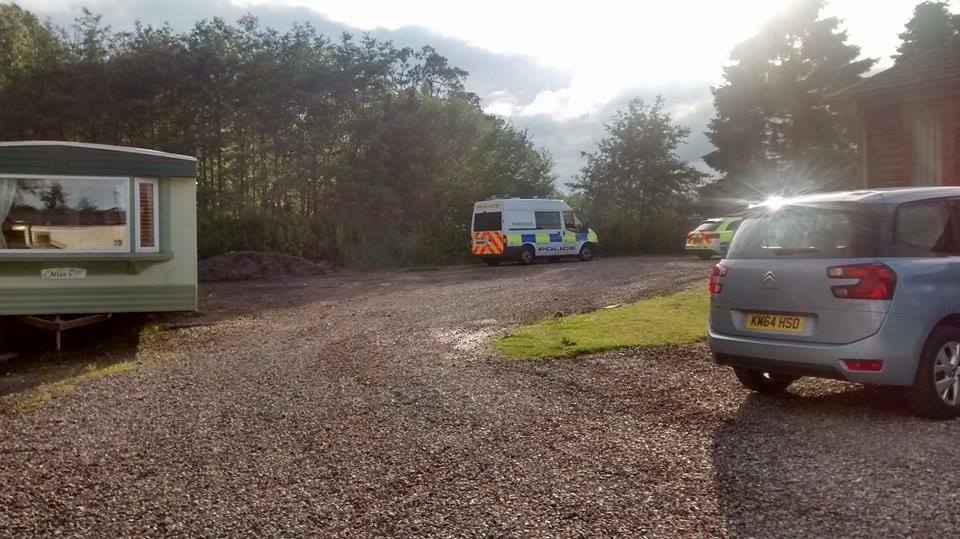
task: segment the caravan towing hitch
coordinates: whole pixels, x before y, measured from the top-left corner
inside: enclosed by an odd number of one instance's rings
[[[25,324],[55,332],[56,345],[56,349],[58,353],[62,351],[62,332],[67,330],[86,326],[108,320],[112,317],[112,313],[102,314],[86,315],[70,319],[63,320],[59,314],[55,315],[53,319],[44,318],[37,316],[19,316],[18,319]]]

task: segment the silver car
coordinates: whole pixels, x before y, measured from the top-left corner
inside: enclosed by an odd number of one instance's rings
[[[800,376],[832,378],[861,383],[909,387],[909,397],[919,415],[946,419],[960,415],[960,236],[960,186],[844,192],[769,201],[750,209],[730,246],[727,257],[714,268],[710,281],[709,344],[717,362],[732,367],[739,381],[748,389],[763,393],[781,392]]]

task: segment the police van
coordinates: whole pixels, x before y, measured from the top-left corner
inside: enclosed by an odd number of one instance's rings
[[[472,238],[472,253],[491,265],[495,265],[504,260],[515,260],[524,265],[532,263],[536,257],[578,256],[581,261],[592,261],[597,251],[598,239],[594,231],[584,224],[565,201],[556,199],[495,198],[475,203],[471,228]]]

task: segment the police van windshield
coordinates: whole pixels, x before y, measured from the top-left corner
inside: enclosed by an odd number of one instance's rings
[[[476,232],[494,231],[501,230],[502,226],[502,212],[487,212],[483,213],[474,213],[473,230]]]
[[[877,213],[864,204],[845,204],[790,206],[774,211],[763,209],[748,215],[739,228],[729,249],[728,259],[815,258],[855,258],[876,256]]]

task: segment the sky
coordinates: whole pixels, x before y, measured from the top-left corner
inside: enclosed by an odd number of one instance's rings
[[[176,30],[187,30],[198,19],[218,16],[232,21],[248,13],[260,18],[262,23],[283,30],[292,23],[308,21],[329,34],[368,32],[402,46],[430,45],[468,72],[467,88],[479,94],[486,112],[503,116],[530,133],[535,142],[550,151],[556,164],[558,187],[563,188],[582,165],[581,151],[593,151],[603,134],[604,124],[633,97],[651,99],[662,93],[673,118],[694,132],[680,151],[682,157],[709,172],[700,158],[713,149],[703,132],[714,113],[709,88],[722,83],[722,72],[733,46],[756,33],[764,21],[783,8],[787,0],[591,0],[587,1],[491,0],[468,2],[454,0],[17,0],[19,5],[66,27],[85,5],[116,30],[127,28],[136,20],[155,25],[169,22]],[[918,0],[828,0],[823,15],[840,17],[852,43],[861,47],[863,56],[881,59],[876,70],[889,66],[905,24]],[[954,12],[960,12],[960,0],[950,0]]]

